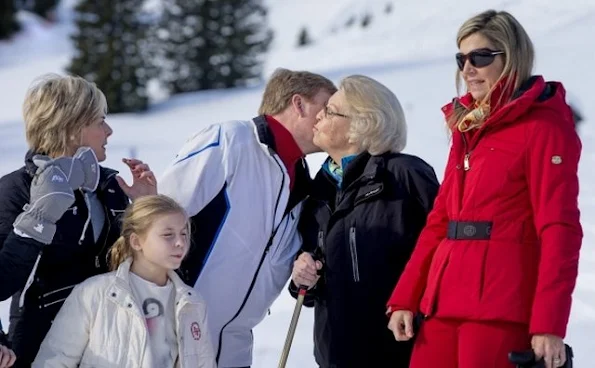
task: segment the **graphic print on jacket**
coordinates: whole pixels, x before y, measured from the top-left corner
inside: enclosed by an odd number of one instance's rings
[[[305,306],[315,306],[315,320],[314,333],[316,362],[323,368],[344,368],[382,365],[390,362],[393,367],[406,368],[413,343],[397,343],[387,327],[386,303],[411,253],[433,203],[439,185],[433,169],[422,160],[414,156],[392,153],[374,156],[364,153],[354,158],[345,169],[341,189],[337,188],[336,181],[323,167],[313,180],[311,193],[304,204],[299,226],[304,242],[302,250],[313,253],[323,260],[324,266],[322,275],[316,286],[306,294]],[[290,289],[295,297],[295,285]]]
[[[173,368],[178,354],[177,339],[175,330],[174,291],[174,286],[170,279],[165,286],[160,286],[146,280],[131,272],[130,279],[133,295],[141,307],[145,320],[151,348],[149,351],[152,353],[144,358],[151,361],[150,366],[168,368]]]

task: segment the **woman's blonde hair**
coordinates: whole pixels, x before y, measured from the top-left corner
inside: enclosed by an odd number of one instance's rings
[[[115,270],[124,261],[129,257],[133,257],[133,250],[130,243],[130,238],[133,233],[141,237],[147,234],[150,228],[159,217],[169,214],[182,214],[186,217],[186,212],[176,201],[169,197],[164,195],[149,195],[138,198],[130,204],[123,215],[121,231],[121,235],[110,249],[110,269]],[[188,219],[186,225],[190,235],[190,224]]]
[[[73,141],[79,137],[81,129],[103,118],[107,113],[107,104],[105,96],[94,83],[89,82],[82,78],[75,76],[61,76],[57,74],[47,74],[37,79],[28,90],[23,106],[23,111],[26,133],[26,138],[30,149],[36,152],[54,156],[66,154]]]
[[[374,79],[360,75],[351,75],[341,81],[339,89],[344,91],[346,100],[350,108],[351,122],[349,136],[349,141],[358,145],[362,149],[373,155],[377,155],[387,152],[400,152],[405,148],[407,140],[407,126],[404,112],[398,99],[392,91]]]
[[[534,48],[531,40],[524,28],[510,13],[503,11],[488,10],[468,19],[460,28],[457,35],[457,48],[461,45],[462,41],[473,34],[478,33],[485,37],[499,51],[503,51],[504,67],[498,81],[507,78],[503,87],[503,91],[517,91],[523,83],[531,77],[534,61]],[[471,111],[457,103],[452,115],[448,118],[449,126],[465,131],[480,127],[490,113],[489,99],[492,91],[481,101],[476,101],[476,105]],[[456,83],[457,93],[461,96],[462,72],[457,69],[456,76]],[[497,101],[498,105],[509,101]]]

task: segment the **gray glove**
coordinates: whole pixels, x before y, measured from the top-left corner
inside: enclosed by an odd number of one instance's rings
[[[99,182],[99,169],[97,157],[92,149],[88,147],[80,147],[73,157],[61,157],[54,159],[44,156],[37,155],[33,159],[34,163],[40,168],[43,166],[52,165],[59,167],[66,176],[71,188],[75,190],[80,188],[91,192],[96,190]]]
[[[44,244],[51,244],[56,231],[56,223],[75,201],[73,189],[83,188],[89,190],[95,190],[99,180],[99,172],[97,159],[93,151],[87,147],[82,147],[76,153],[74,157],[61,157],[53,160],[46,156],[36,156],[32,159],[38,167],[30,188],[30,203],[24,206],[24,211],[18,216],[13,225],[16,232],[30,237]]]

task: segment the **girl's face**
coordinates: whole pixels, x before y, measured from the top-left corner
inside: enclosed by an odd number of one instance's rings
[[[135,251],[134,262],[137,266],[147,267],[147,270],[164,271],[174,270],[179,268],[189,248],[189,237],[187,225],[187,219],[185,215],[181,213],[170,213],[158,217],[143,237],[133,234],[130,239],[132,247]]]

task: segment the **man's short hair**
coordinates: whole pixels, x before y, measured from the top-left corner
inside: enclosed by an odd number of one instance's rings
[[[258,111],[258,115],[275,115],[280,113],[288,107],[291,101],[292,96],[297,94],[311,101],[322,89],[330,94],[336,93],[337,89],[331,81],[321,75],[305,71],[293,71],[279,67],[273,74],[266,85],[262,100],[261,105]]]

